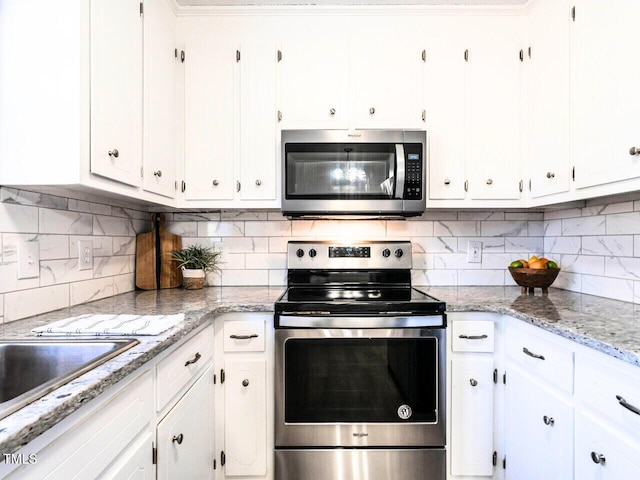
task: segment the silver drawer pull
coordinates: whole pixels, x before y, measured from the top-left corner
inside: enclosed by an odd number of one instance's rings
[[[258,338],[258,334],[242,335],[237,335],[234,334],[230,335],[230,339],[245,340],[254,338]]]
[[[543,422],[546,424],[544,425],[553,426],[555,422],[555,421],[553,417],[549,417],[545,415],[544,417],[543,415]]]
[[[470,380],[470,384],[473,388],[474,387],[478,385],[478,381],[472,378]]]
[[[545,360],[545,357],[542,355],[537,354],[533,353],[525,347],[523,347],[523,353],[531,357],[542,360]]]
[[[198,352],[197,352],[192,360],[190,360],[186,361],[184,366],[186,367],[192,364],[195,364],[201,358],[201,354]]]
[[[242,384],[245,388],[246,387],[249,385],[249,381],[248,379],[244,379],[242,382]]]
[[[480,340],[488,338],[489,337],[485,334],[479,335],[468,335],[462,334],[458,336],[460,339],[475,340]]]
[[[176,436],[173,436],[172,441],[172,443],[175,442],[179,444],[179,445],[182,444],[184,437],[184,436],[182,433]]]
[[[591,454],[591,458],[594,463],[604,465],[606,460],[605,456],[592,451]]]
[[[640,409],[628,403],[624,398],[619,395],[616,395],[616,399],[618,400],[619,404],[628,410],[638,415],[640,415]]]

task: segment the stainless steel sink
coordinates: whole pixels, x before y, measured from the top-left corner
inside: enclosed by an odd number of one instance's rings
[[[136,339],[113,340],[91,339],[40,339],[18,340],[20,341],[0,340],[0,418],[3,418],[55,389],[123,352],[139,343]]]

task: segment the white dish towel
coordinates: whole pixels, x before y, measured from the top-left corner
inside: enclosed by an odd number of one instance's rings
[[[88,314],[57,321],[47,325],[33,329],[32,332],[39,336],[55,335],[60,336],[96,336],[119,335],[130,336],[157,335],[175,326],[184,320],[184,313],[170,315],[144,315],[116,314],[108,315]]]

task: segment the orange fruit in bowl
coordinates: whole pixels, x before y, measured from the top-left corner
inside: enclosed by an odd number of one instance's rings
[[[534,255],[530,257],[528,261],[530,263],[535,261],[538,260],[538,257]]]
[[[538,259],[531,262],[529,264],[529,268],[534,269],[546,269],[547,267],[547,263],[542,261],[539,259]]]
[[[542,257],[537,260],[545,264],[546,265],[548,264],[550,260],[544,257]]]
[[[529,268],[529,262],[527,260],[521,259],[516,260],[520,262],[521,262],[523,266],[523,268]]]

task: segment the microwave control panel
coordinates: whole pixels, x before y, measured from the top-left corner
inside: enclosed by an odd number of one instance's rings
[[[405,154],[405,181],[403,198],[407,200],[419,200],[423,197],[422,184],[423,171],[422,150],[422,144],[404,144]]]

